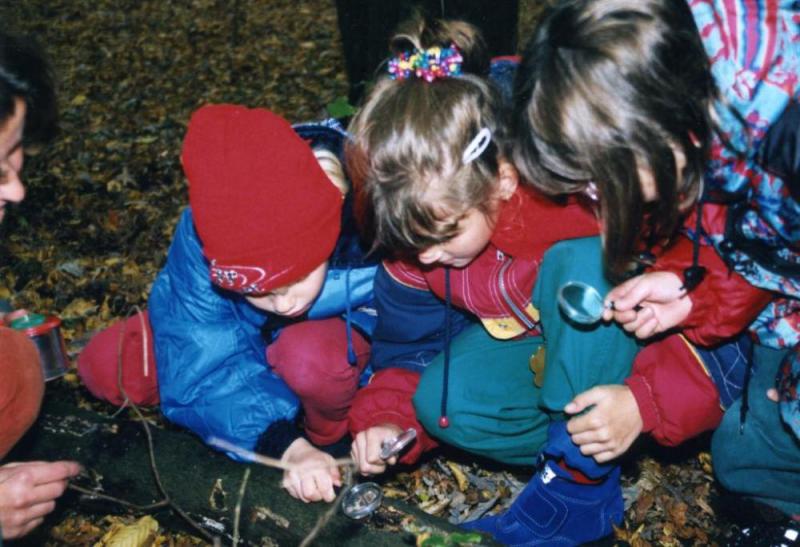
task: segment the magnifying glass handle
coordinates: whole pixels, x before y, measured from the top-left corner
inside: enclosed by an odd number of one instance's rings
[[[409,444],[416,438],[416,430],[413,428],[408,428],[405,432],[395,437],[384,440],[381,445],[380,459],[387,460],[394,456],[396,456]]]

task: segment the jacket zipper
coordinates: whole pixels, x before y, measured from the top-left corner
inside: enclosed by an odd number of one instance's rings
[[[530,320],[530,319],[512,300],[507,291],[504,279],[505,272],[510,266],[512,264],[513,258],[506,260],[504,254],[500,251],[498,251],[497,258],[504,261],[504,262],[499,273],[499,278],[498,283],[501,295],[502,295],[506,303],[520,322],[524,324],[527,329],[532,329],[537,325]]]

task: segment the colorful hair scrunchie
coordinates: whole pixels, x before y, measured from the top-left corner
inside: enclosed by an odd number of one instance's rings
[[[416,49],[405,52],[389,60],[388,70],[391,79],[402,80],[417,77],[430,83],[437,79],[460,76],[462,67],[463,57],[455,44],[451,44],[448,48],[434,47],[423,50]]]

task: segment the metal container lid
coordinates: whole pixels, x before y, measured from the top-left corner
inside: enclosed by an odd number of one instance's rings
[[[34,313],[30,313],[13,320],[10,325],[13,329],[22,331],[29,337],[40,335],[50,331],[60,326],[61,322],[59,318],[55,316],[46,316]]]

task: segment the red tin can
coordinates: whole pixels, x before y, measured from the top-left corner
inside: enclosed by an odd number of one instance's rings
[[[62,376],[68,371],[69,366],[65,344],[60,331],[60,318],[53,316],[45,316],[38,314],[28,314],[11,322],[11,327],[24,333],[33,341],[37,348],[45,381],[53,380]]]

